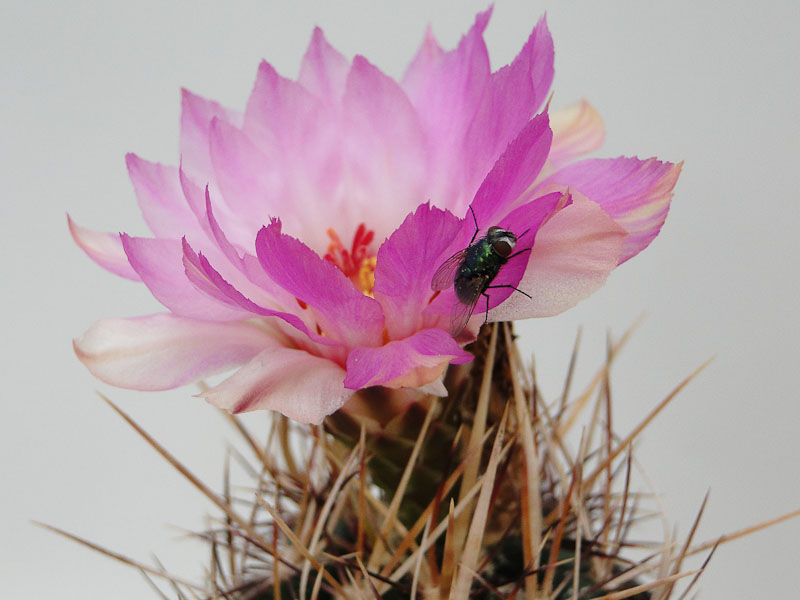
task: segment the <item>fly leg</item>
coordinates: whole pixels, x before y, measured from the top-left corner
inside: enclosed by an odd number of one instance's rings
[[[506,284],[504,285],[497,285],[489,286],[485,289],[508,288],[509,288],[524,295],[532,300],[532,296],[510,284]],[[487,296],[487,312],[488,310],[488,297],[485,293],[482,295]]]
[[[532,299],[532,296],[510,284],[500,285],[488,286],[485,290],[492,289],[505,288],[509,288],[524,295],[530,299]],[[488,322],[489,302],[489,296],[485,291],[481,294],[486,298],[486,308],[484,324],[485,326]]]
[[[533,248],[526,248],[509,256],[506,260],[507,261],[516,256],[526,252],[530,252]]]
[[[480,228],[479,228],[475,214],[471,204],[469,208],[472,215],[475,225],[475,231],[472,237],[468,246],[471,246],[476,238]]]

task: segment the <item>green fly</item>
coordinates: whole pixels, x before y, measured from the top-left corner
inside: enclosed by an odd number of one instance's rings
[[[453,285],[457,299],[452,309],[450,334],[456,337],[462,332],[472,314],[481,295],[486,298],[486,317],[484,324],[488,321],[489,297],[486,290],[500,288],[509,288],[531,298],[529,294],[511,285],[490,285],[508,260],[526,252],[530,252],[530,248],[513,253],[518,240],[518,236],[497,226],[490,227],[485,236],[475,241],[480,229],[474,211],[470,205],[470,209],[475,225],[475,231],[468,246],[447,259],[437,270],[432,278],[431,289],[435,291],[442,291]],[[529,230],[525,230],[519,237],[524,236]]]

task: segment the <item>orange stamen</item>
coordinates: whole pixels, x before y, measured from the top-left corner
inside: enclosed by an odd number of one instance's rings
[[[341,270],[356,286],[362,293],[371,296],[374,283],[374,273],[376,261],[375,253],[370,247],[374,237],[374,231],[368,230],[362,222],[356,229],[351,246],[347,250],[336,232],[332,229],[328,229],[327,233],[331,240],[324,258]]]

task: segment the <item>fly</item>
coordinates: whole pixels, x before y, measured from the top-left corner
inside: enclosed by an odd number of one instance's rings
[[[437,270],[432,278],[431,289],[435,291],[445,290],[453,285],[457,299],[452,311],[450,332],[453,337],[458,336],[463,330],[472,314],[481,295],[486,298],[486,318],[484,325],[488,320],[489,300],[488,289],[509,288],[531,298],[529,294],[511,285],[490,285],[504,264],[512,258],[530,250],[530,247],[513,254],[518,238],[514,233],[495,226],[490,227],[486,235],[475,241],[480,229],[474,211],[470,206],[476,228],[468,247],[456,253],[445,261]],[[518,237],[524,236],[528,229]]]

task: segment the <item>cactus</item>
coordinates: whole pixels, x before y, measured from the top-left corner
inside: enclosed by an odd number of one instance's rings
[[[136,567],[149,578],[167,579],[180,598],[188,595],[236,600],[379,598],[441,600],[516,598],[558,600],[602,598],[667,599],[673,596],[678,579],[703,572],[682,569],[687,555],[717,547],[714,543],[691,547],[695,526],[682,546],[669,539],[648,545],[652,553],[638,561],[629,556],[631,527],[647,513],[647,499],[632,483],[632,441],[695,374],[691,375],[650,412],[632,432],[621,438],[610,430],[612,404],[607,368],[624,340],[609,346],[608,360],[585,390],[569,399],[570,374],[562,397],[548,404],[537,391],[534,374],[523,369],[510,324],[486,327],[471,348],[476,358],[471,364],[450,368],[446,375],[447,398],[435,398],[410,390],[368,389],[318,427],[295,424],[282,417],[272,418],[266,443],[259,443],[238,418],[228,415],[253,457],[241,458],[252,492],[234,496],[227,471],[222,495],[214,493],[119,408],[111,406],[223,512],[224,524],[196,535],[209,544],[211,561],[206,582],[197,585],[104,549],[61,530],[51,529]],[[584,430],[577,448],[571,449],[566,437],[580,424]]]

